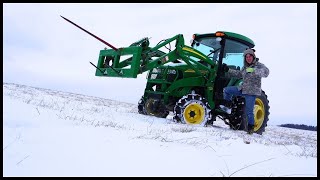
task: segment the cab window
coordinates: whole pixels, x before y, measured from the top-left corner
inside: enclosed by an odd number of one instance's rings
[[[242,68],[244,64],[243,53],[249,46],[244,44],[230,39],[226,39],[224,53],[224,55],[222,63],[228,64],[229,68],[236,69],[240,69]]]

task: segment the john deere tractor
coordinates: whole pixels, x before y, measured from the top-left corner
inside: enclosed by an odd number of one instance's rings
[[[218,108],[220,104],[224,104],[223,95],[223,88],[227,86],[237,86],[242,83],[242,79],[228,78],[221,65],[225,64],[231,69],[240,69],[243,65],[243,51],[247,48],[253,48],[255,45],[253,41],[247,37],[236,33],[223,31],[218,31],[214,33],[202,34],[193,34],[190,46],[185,45],[183,34],[178,34],[168,39],[164,39],[154,46],[150,46],[149,38],[146,37],[139,40],[126,47],[117,48],[82,28],[68,19],[61,16],[61,17],[107,45],[110,49],[106,48],[100,51],[97,65],[90,62],[96,69],[95,76],[106,77],[133,78],[137,78],[138,75],[148,71],[147,78],[147,82],[144,93],[138,103],[138,112],[141,114],[165,118],[172,112],[174,121],[182,123],[206,126],[213,124],[217,116],[221,119],[234,130],[247,130],[247,120],[244,109],[244,98],[239,96],[233,98],[233,105],[231,114],[227,114]],[[262,94],[256,98],[254,109],[254,113],[255,123],[254,132],[261,134],[265,131],[269,117],[269,102],[266,93],[262,90]]]

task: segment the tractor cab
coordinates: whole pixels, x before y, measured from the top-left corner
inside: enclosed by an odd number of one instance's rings
[[[226,64],[231,69],[236,69],[240,70],[244,65],[243,56],[243,52],[248,48],[254,48],[254,42],[250,39],[242,35],[236,33],[221,31],[215,33],[203,34],[194,34],[191,42],[191,46],[196,49],[205,54],[214,62],[215,62],[218,67],[216,72],[218,77],[215,80],[215,96],[214,98],[216,103],[218,104],[223,101],[223,88],[227,86],[238,85],[242,81],[241,79],[231,78],[224,77],[224,73],[222,69],[222,64]]]
[[[235,33],[223,31],[219,31],[215,33],[203,34],[194,34],[191,42],[191,46],[196,49],[205,54],[214,61],[220,66],[224,63],[228,65],[232,69],[241,69],[243,66],[243,51],[248,48],[254,48],[254,42],[250,39],[242,35]]]

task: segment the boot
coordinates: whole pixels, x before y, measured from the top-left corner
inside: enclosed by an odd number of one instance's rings
[[[254,132],[254,125],[248,124],[248,129],[247,133],[249,134],[253,134]]]

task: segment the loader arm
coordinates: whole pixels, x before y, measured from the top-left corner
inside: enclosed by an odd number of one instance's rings
[[[178,34],[171,38],[165,40],[164,42],[160,43],[154,47],[149,47],[149,41],[147,37],[133,44],[128,47],[120,48],[117,50],[112,49],[102,50],[100,52],[97,67],[100,68],[96,70],[96,76],[115,77],[132,78],[136,78],[138,74],[141,74],[152,69],[171,62],[176,63],[180,61],[184,62],[190,66],[197,74],[201,75],[201,69],[211,69],[216,64],[201,52],[191,47],[184,44],[184,39],[182,34]],[[174,49],[166,53],[158,49],[165,47],[173,42],[175,41]],[[206,65],[202,64],[206,63]]]

